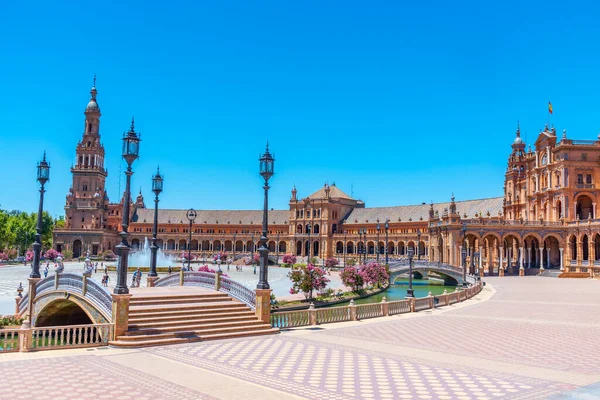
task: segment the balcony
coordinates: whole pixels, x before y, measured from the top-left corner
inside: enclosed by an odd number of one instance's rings
[[[592,189],[594,188],[594,184],[589,184],[577,183],[576,186],[577,188]]]

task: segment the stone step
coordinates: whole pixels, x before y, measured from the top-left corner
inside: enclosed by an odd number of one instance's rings
[[[218,292],[211,291],[211,292],[188,294],[164,293],[155,294],[133,295],[130,300],[130,302],[139,301],[149,301],[159,299],[189,299],[202,298],[223,297],[227,297],[227,294]]]
[[[182,329],[192,325],[205,325],[217,323],[223,323],[241,321],[257,321],[256,317],[253,313],[247,314],[243,315],[220,314],[209,316],[179,318],[179,319],[171,321],[162,321],[150,320],[145,322],[135,321],[129,321],[129,331],[133,331],[143,329],[154,329],[170,327],[171,328],[176,328],[178,327]]]
[[[176,299],[168,298],[164,299],[160,298],[156,298],[151,300],[137,301],[132,299],[130,302],[130,307],[141,307],[153,305],[164,305],[187,304],[197,304],[213,302],[226,301],[232,301],[232,298],[226,295],[222,296],[214,297],[208,297],[188,299]]]
[[[209,340],[235,338],[261,335],[274,334],[279,333],[279,329],[275,328],[270,329],[252,330],[248,331],[224,333],[207,334],[194,338],[177,338],[155,339],[149,339],[133,341],[121,341],[118,336],[116,341],[109,341],[109,345],[117,347],[140,347],[159,346],[173,344],[189,343],[189,342]]]
[[[166,326],[162,327],[158,326],[152,326],[140,329],[131,328],[125,332],[123,336],[155,335],[174,333],[178,335],[183,335],[187,333],[198,332],[214,329],[243,328],[258,325],[264,325],[264,323],[255,318],[254,319],[238,321],[223,321],[208,323],[183,323],[176,326]]]
[[[130,324],[136,324],[150,322],[155,322],[159,323],[161,322],[178,321],[182,319],[193,320],[198,320],[202,319],[215,318],[220,315],[235,316],[255,316],[255,312],[248,308],[220,308],[220,309],[185,312],[176,313],[166,312],[160,313],[160,315],[155,314],[151,314],[140,316],[136,315],[134,316],[130,316],[129,321]]]
[[[166,332],[161,333],[157,331],[156,333],[146,332],[139,332],[136,334],[131,335],[127,334],[118,336],[116,339],[119,341],[128,341],[132,342],[148,340],[165,339],[175,338],[194,339],[200,340],[203,336],[207,335],[224,334],[229,333],[254,331],[265,330],[271,330],[272,327],[257,320],[255,325],[250,325],[217,327],[198,329],[186,331]]]
[[[214,302],[197,304],[185,304],[169,305],[171,304],[158,305],[140,306],[130,307],[129,311],[130,315],[141,315],[146,314],[157,315],[162,312],[166,312],[169,314],[179,311],[192,311],[207,310],[223,308],[248,308],[245,304],[235,301],[222,301],[218,302]]]

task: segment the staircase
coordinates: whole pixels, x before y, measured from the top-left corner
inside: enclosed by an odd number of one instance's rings
[[[259,320],[251,308],[226,294],[197,288],[192,294],[189,290],[179,294],[170,292],[166,293],[158,288],[149,288],[150,290],[139,291],[133,295],[130,301],[129,316],[129,330],[108,344],[120,347],[137,347],[184,343],[188,342],[261,335],[277,333],[279,330]]]

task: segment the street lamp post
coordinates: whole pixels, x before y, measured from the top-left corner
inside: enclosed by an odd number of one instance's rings
[[[189,221],[189,231],[188,252],[188,270],[191,270],[191,252],[192,230],[192,225],[195,220],[197,216],[197,212],[192,208],[191,208],[187,211],[186,216]]]
[[[463,223],[463,225],[461,231],[463,235],[463,242],[461,255],[462,255],[463,277],[463,282],[462,286],[467,288],[466,273],[466,259],[467,255],[466,242],[466,234],[467,230],[466,223]]]
[[[262,232],[262,236],[260,239],[261,247],[259,248],[260,258],[260,268],[259,281],[257,285],[257,289],[270,289],[268,281],[268,255],[269,251],[267,247],[268,219],[268,192],[269,188],[268,181],[274,174],[274,159],[269,151],[268,144],[267,142],[266,151],[259,159],[260,171],[259,173],[264,180],[264,202],[263,211]]]
[[[343,256],[343,261],[344,267],[346,266],[346,262],[347,246],[346,235],[347,237],[347,230],[344,230],[344,239]]]
[[[389,251],[388,247],[389,243],[388,239],[389,223],[389,219],[386,219],[384,226],[385,230],[385,241],[386,239],[385,248],[385,261],[386,265],[389,265]]]
[[[364,264],[368,263],[367,262],[368,249],[367,244],[367,232],[366,228],[363,228],[363,236],[364,244],[363,248],[364,258]]]
[[[279,265],[279,243],[280,235],[281,234],[277,233],[276,240],[276,264]]]
[[[417,244],[417,259],[420,260],[421,251],[420,246],[421,237],[421,233],[420,229],[417,229],[417,235],[418,239]]]
[[[37,165],[37,179],[41,186],[40,189],[40,197],[37,218],[37,222],[35,238],[33,245],[34,254],[32,266],[32,270],[30,274],[30,278],[41,278],[40,271],[40,264],[42,244],[41,241],[43,218],[42,220],[43,208],[43,203],[45,190],[44,186],[49,179],[49,172],[50,166],[46,159],[46,153],[44,152],[43,160]]]
[[[256,274],[256,268],[254,259],[255,243],[254,239],[255,237],[255,232],[252,232],[251,238],[252,242],[251,249],[251,256],[252,266],[254,270],[254,274]]]
[[[311,225],[310,223],[306,225],[306,231],[308,235],[308,246],[307,261],[307,265],[309,264],[312,252],[312,245],[310,237],[311,231]]]
[[[156,243],[157,241],[158,212],[159,195],[163,189],[163,178],[160,174],[159,167],[156,174],[152,179],[152,190],[155,195],[155,207],[152,237],[151,254],[150,268],[149,277],[156,277],[157,275],[156,267],[157,261],[157,253],[158,247]]]
[[[128,235],[129,216],[131,197],[130,189],[132,172],[131,164],[139,157],[139,145],[140,139],[135,131],[133,117],[130,129],[123,137],[123,147],[122,156],[125,160],[127,164],[127,169],[125,173],[126,177],[126,187],[124,201],[124,207],[122,215],[122,230],[119,234],[123,240],[115,247],[119,256],[117,283],[114,289],[114,294],[128,294],[129,291],[127,287],[128,257],[130,246],[127,241]]]
[[[377,223],[376,228],[377,232],[376,239],[377,242],[376,247],[376,261],[379,262],[380,254],[380,249],[379,245],[380,239],[379,241],[380,235],[380,226],[379,219],[377,219]]]
[[[408,252],[409,264],[409,286],[407,290],[407,294],[406,297],[412,298],[414,297],[413,286],[412,288],[413,280],[413,265],[414,249],[413,247],[409,247],[407,251]]]
[[[235,264],[235,256],[236,240],[236,236],[237,232],[233,234],[233,239],[232,252],[232,256],[231,258]],[[229,269],[229,261],[228,263],[228,271]]]

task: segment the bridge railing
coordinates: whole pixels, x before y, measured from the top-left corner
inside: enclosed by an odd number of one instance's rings
[[[272,327],[285,328],[291,328],[337,322],[362,320],[368,318],[381,317],[405,313],[416,312],[445,306],[469,299],[481,292],[482,288],[482,282],[477,282],[472,286],[462,290],[458,287],[456,292],[443,294],[438,296],[431,296],[387,302],[385,299],[379,303],[355,305],[352,300],[348,306],[334,307],[316,309],[312,306],[307,310],[302,310],[282,312],[273,311],[270,318]]]
[[[256,307],[256,294],[253,290],[234,280],[226,276],[211,272],[197,271],[181,271],[177,273],[172,273],[164,277],[157,279],[154,283],[154,287],[183,286],[195,286],[208,288],[225,293],[234,298],[246,304],[254,310]]]
[[[0,354],[8,352],[14,352],[19,351],[19,328],[6,328],[4,329],[0,329]]]

